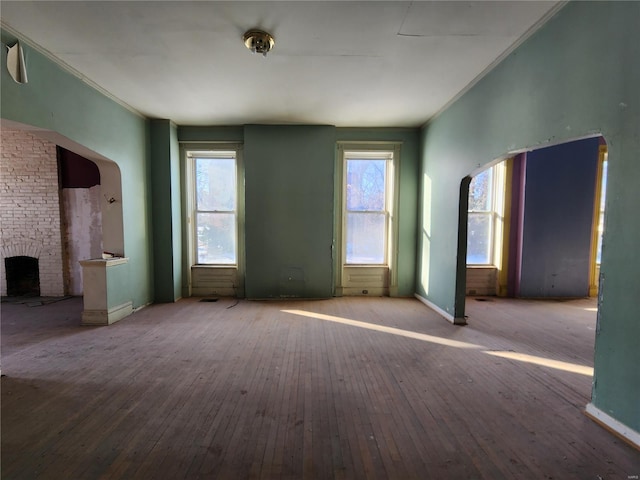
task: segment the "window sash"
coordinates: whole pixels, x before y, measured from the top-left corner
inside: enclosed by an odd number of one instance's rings
[[[344,265],[355,266],[360,265],[364,266],[371,265],[383,266],[388,265],[388,253],[391,208],[391,189],[393,152],[381,150],[377,151],[344,151],[344,171],[343,232]],[[350,173],[354,173],[349,166],[357,166],[355,162],[368,161],[384,161],[384,168],[382,174],[382,185],[377,185],[372,188],[382,189],[383,200],[367,199],[359,204],[353,201],[354,197],[350,196],[349,187]],[[368,180],[376,180],[375,176]]]
[[[196,265],[238,266],[238,258],[238,170],[237,155],[235,151],[213,150],[209,151],[189,151],[188,156],[191,160],[193,176],[193,239],[195,249]],[[233,173],[221,171],[219,177],[211,179],[198,178],[198,163],[200,161],[214,161],[219,160],[223,162],[233,161]],[[202,188],[221,188],[232,190],[226,194],[226,198],[221,198],[215,193],[207,201],[203,201]]]
[[[348,265],[385,265],[386,261],[388,221],[388,216],[387,212],[369,212],[353,211],[346,214],[346,254],[345,263]]]
[[[608,162],[608,154],[605,152],[602,164],[602,172],[600,180],[600,202],[598,206],[598,221],[597,230],[596,253],[596,257],[595,261],[596,265],[601,265],[602,248],[602,244],[604,232],[604,224],[605,208],[607,188]]]
[[[467,251],[466,264],[473,266],[487,266],[494,265],[501,247],[501,239],[496,237],[500,236],[501,228],[499,222],[504,221],[501,217],[504,206],[503,194],[500,184],[503,173],[503,164],[498,164],[482,172],[472,179],[469,188],[469,208],[467,214]],[[480,181],[478,188],[474,191],[474,181]],[[475,194],[482,198],[472,198]]]
[[[493,265],[493,232],[496,215],[492,212],[468,212],[468,219],[467,246],[467,264],[472,265]]]
[[[491,167],[477,175],[471,180],[469,191],[469,212],[483,212],[488,213],[495,210],[494,180],[495,174],[495,167]],[[475,194],[482,194],[482,187],[486,190],[484,193],[484,200],[473,198]],[[476,188],[476,183],[478,184]]]

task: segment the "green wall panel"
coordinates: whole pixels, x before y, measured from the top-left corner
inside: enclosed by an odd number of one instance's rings
[[[212,142],[225,142],[242,143],[244,136],[244,126],[178,126],[178,140],[185,143]]]
[[[152,239],[154,274],[154,302],[172,302],[181,297],[182,283],[181,213],[180,174],[179,151],[177,136],[177,128],[168,120],[150,120],[150,162],[152,193],[152,214],[153,234]]]
[[[181,202],[182,198],[181,191],[182,186],[180,150],[179,145],[177,127],[171,123],[170,134],[170,147],[171,197],[172,237],[173,285],[173,299],[174,301],[182,297],[182,207]]]
[[[330,126],[275,126],[247,125],[244,134],[246,241],[246,295],[250,298],[276,298],[280,297],[325,298],[333,295],[333,262],[332,258],[333,222],[335,128]]]
[[[601,299],[595,357],[595,375],[592,402],[598,409],[640,432],[640,351],[637,347],[640,331],[636,302],[640,295],[640,258],[634,253],[640,243],[640,217],[637,213],[640,197],[640,64],[640,2],[570,2],[484,78],[423,129],[417,276],[417,292],[456,318],[464,315],[464,282],[456,282],[456,267],[464,264],[464,258],[458,258],[458,215],[460,184],[465,176],[494,160],[523,149],[530,149],[603,133],[609,147],[609,173],[602,269]]]

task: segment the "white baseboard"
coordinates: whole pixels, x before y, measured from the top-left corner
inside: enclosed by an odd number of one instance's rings
[[[585,414],[590,418],[611,431],[638,449],[640,449],[640,433],[634,430],[622,423],[612,417],[593,405],[591,402],[586,407]]]
[[[132,313],[135,313],[145,308],[153,303],[154,302],[148,302],[148,303],[140,305],[140,306],[133,308]]]
[[[82,313],[81,325],[91,325],[95,326],[100,325],[109,325],[118,321],[132,314],[133,310],[131,301],[130,301],[107,310],[84,310]]]
[[[452,315],[439,307],[432,302],[423,297],[416,293],[414,295],[417,299],[423,303],[431,309],[435,311],[442,316],[451,323],[458,325],[463,325],[467,323],[462,319],[457,319]]]

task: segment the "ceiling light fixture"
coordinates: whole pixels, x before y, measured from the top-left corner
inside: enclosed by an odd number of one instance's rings
[[[247,48],[253,53],[259,53],[266,57],[267,53],[272,49],[275,43],[275,40],[271,34],[257,29],[252,29],[243,34],[243,40]]]

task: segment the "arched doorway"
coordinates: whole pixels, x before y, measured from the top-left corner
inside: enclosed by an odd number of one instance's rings
[[[600,251],[602,244],[604,209],[604,186],[606,182],[606,143],[602,137],[592,137],[525,152],[476,172],[462,181],[460,209],[459,261],[466,266],[458,269],[458,300],[462,301],[466,295],[502,296],[532,298],[575,298],[592,296],[597,293]]]
[[[122,202],[120,170],[115,163],[75,143],[55,132],[48,131],[13,122],[2,120],[3,149],[2,154],[2,173],[0,180],[3,190],[3,202],[2,217],[3,233],[0,248],[0,262],[4,268],[0,284],[3,295],[7,295],[7,273],[4,260],[15,257],[27,257],[35,259],[38,263],[36,284],[40,287],[39,295],[56,297],[71,294],[83,294],[77,288],[83,281],[76,281],[75,290],[71,290],[68,281],[67,266],[78,261],[71,259],[65,264],[66,253],[63,239],[65,235],[64,200],[63,176],[58,167],[59,152],[63,150],[70,155],[83,156],[84,165],[88,165],[100,185],[100,194],[94,194],[89,222],[94,224],[92,248],[86,255],[96,258],[105,250],[120,256],[124,255]],[[84,244],[86,239],[82,235],[72,240],[78,244]],[[16,271],[12,266],[12,280]],[[77,164],[72,168],[77,174]],[[24,269],[20,266],[18,273]]]

